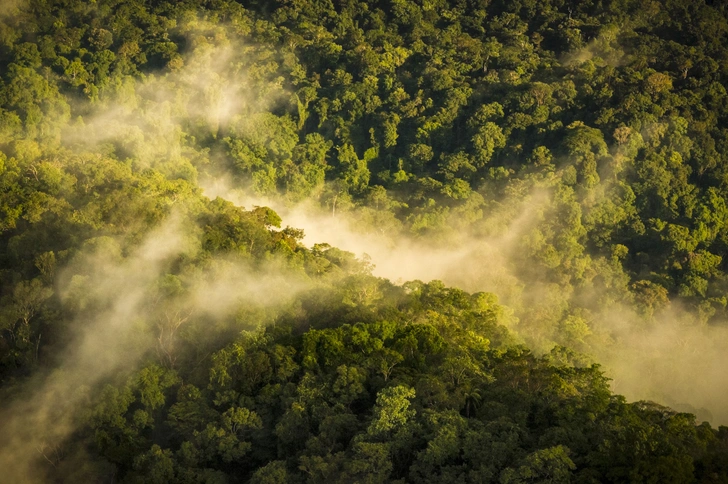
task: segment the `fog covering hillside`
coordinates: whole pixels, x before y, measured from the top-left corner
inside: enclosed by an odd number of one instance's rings
[[[4,0],[0,6],[0,480],[11,482],[196,483],[443,482],[472,483],[728,482],[728,310],[726,255],[728,237],[728,9],[722,2],[676,1],[279,1]]]

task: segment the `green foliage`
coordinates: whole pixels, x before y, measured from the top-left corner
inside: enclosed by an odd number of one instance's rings
[[[133,476],[151,479],[159,474],[174,482],[215,470],[233,479],[251,479],[255,482],[311,480],[384,482],[399,479],[414,482],[577,482],[590,479],[599,482],[622,482],[626,479],[688,480],[707,471],[716,452],[728,452],[713,429],[695,426],[694,417],[644,402],[629,404],[609,392],[608,381],[596,366],[581,366],[580,357],[564,347],[538,358],[522,347],[503,342],[491,346],[484,338],[498,340],[502,329],[493,318],[482,314],[482,301],[437,283],[423,284],[417,292],[400,289],[393,302],[379,301],[376,311],[394,318],[396,323],[376,318],[375,322],[299,331],[298,325],[315,325],[316,319],[291,321],[288,326],[270,327],[256,336],[244,335],[211,358],[206,389],[173,380],[155,385],[173,385],[157,418],[139,410],[150,393],[145,389],[150,375],[163,375],[160,367],[148,367],[122,389],[107,386],[88,429],[106,440],[123,432],[135,445],[131,447],[100,446],[103,455]],[[400,356],[388,380],[369,365],[384,349]],[[164,432],[149,433],[154,423],[165,421]],[[467,326],[470,319],[482,328],[477,336]],[[325,301],[319,304],[346,306],[346,302]]]
[[[50,480],[145,482],[719,482],[728,480],[726,430],[696,424],[693,417],[645,401],[631,404],[612,394],[600,369],[565,345],[585,352],[608,340],[593,315],[620,305],[631,305],[647,327],[676,301],[688,317],[708,325],[726,315],[725,253],[728,246],[728,93],[728,21],[722,4],[702,1],[623,2],[501,1],[283,2],[69,1],[4,3],[0,8],[0,402],[6,402],[53,370],[89,321],[106,317],[110,303],[94,294],[140,254],[157,253],[143,242],[168,222],[178,223],[186,248],[134,291],[128,318],[138,355],[126,372],[91,381],[78,413],[83,417],[54,460],[47,457]],[[371,264],[323,243],[309,249],[301,245],[302,231],[288,227],[272,209],[207,199],[198,184],[222,173],[247,194],[282,197],[286,202],[314,201],[333,214],[349,211],[361,225],[390,236],[479,237],[508,247],[508,274],[524,292],[515,318],[488,293],[472,295],[437,282],[394,284],[371,275]],[[263,288],[269,266],[282,272],[280,306],[241,299],[228,314],[192,310],[194,291],[209,286],[229,267],[244,267]],[[505,323],[529,336],[546,354],[540,357],[520,345]],[[80,466],[70,479],[67,468],[86,458],[101,465]]]

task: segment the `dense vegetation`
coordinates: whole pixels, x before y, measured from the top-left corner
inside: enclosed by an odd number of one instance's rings
[[[605,376],[586,354],[613,342],[601,314],[617,305],[634,309],[628,324],[654,328],[669,306],[680,306],[685,326],[717,326],[728,317],[726,253],[728,240],[728,9],[723,3],[686,0],[554,1],[254,1],[32,0],[0,4],[0,468],[15,482],[503,482],[728,482],[728,432],[651,402],[630,403],[611,393]],[[526,294],[509,309],[488,293],[469,294],[436,282],[395,284],[371,275],[371,265],[326,244],[304,247],[300,229],[285,227],[275,211],[205,198],[199,184],[225,174],[250,193],[277,197],[289,203],[313,200],[336,216],[347,214],[363,228],[434,242],[498,237],[512,220],[521,220],[508,262],[508,275]]]

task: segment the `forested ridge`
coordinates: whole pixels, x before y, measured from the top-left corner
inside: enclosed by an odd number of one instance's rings
[[[0,482],[233,483],[431,482],[464,483],[728,483],[728,384],[720,365],[728,362],[728,266],[728,7],[722,2],[679,0],[502,0],[273,1],[7,0],[0,4]],[[346,221],[354,239],[369,233],[418,252],[424,267],[449,247],[461,258],[444,258],[445,276],[466,289],[435,280],[391,281],[375,275],[377,262],[320,241],[304,244],[305,232],[270,208],[209,195],[220,179],[249,200],[268,198],[282,207],[304,207],[333,224]],[[657,397],[632,403],[614,392],[601,361],[615,374],[614,388]]]

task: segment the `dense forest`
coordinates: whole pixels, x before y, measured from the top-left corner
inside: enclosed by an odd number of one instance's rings
[[[706,0],[91,0],[3,0],[0,4],[0,482],[178,483],[686,483],[728,482],[728,285],[728,3]],[[348,241],[375,241],[395,256],[388,260],[345,250]],[[309,218],[333,228],[335,240],[307,232]]]

